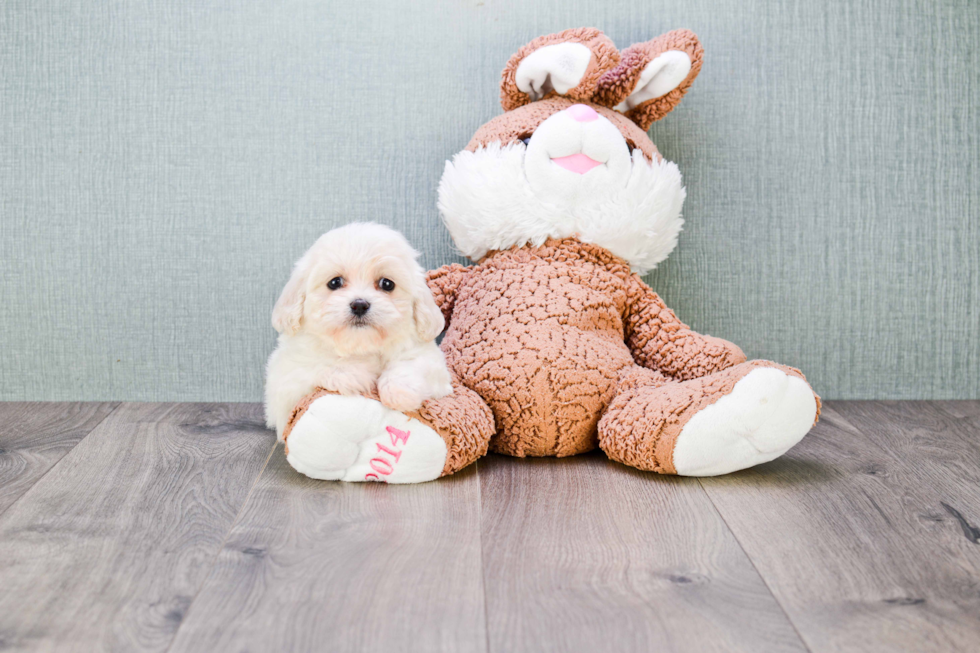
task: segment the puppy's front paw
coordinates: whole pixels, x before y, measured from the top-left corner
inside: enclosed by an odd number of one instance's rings
[[[423,400],[422,395],[415,390],[407,386],[389,382],[380,384],[378,390],[380,399],[382,404],[387,407],[402,412],[413,411],[420,408]]]
[[[454,392],[453,387],[450,381],[446,381],[445,383],[439,385],[436,390],[429,399],[438,399],[452,395]]]
[[[371,378],[345,371],[337,371],[335,370],[319,379],[316,385],[330,391],[343,395],[359,395],[368,393],[371,391],[373,383]]]

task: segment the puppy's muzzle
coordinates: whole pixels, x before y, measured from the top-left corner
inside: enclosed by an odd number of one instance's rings
[[[362,318],[367,313],[370,308],[370,303],[363,299],[356,299],[350,303],[350,307],[351,313],[358,318]]]

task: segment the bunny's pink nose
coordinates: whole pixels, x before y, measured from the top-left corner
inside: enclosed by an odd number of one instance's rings
[[[595,110],[588,106],[583,104],[574,104],[566,110],[571,116],[575,120],[579,122],[589,122],[597,119],[599,116]]]

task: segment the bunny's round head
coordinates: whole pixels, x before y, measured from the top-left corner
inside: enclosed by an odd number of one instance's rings
[[[507,63],[501,79],[501,104],[506,112],[482,126],[464,150],[447,163],[439,186],[439,208],[456,244],[470,259],[479,260],[490,251],[543,243],[549,238],[573,237],[601,246],[629,262],[635,271],[645,272],[667,257],[674,247],[683,222],[679,214],[685,195],[677,165],[663,159],[645,131],[677,105],[700,70],[703,50],[694,34],[686,30],[673,31],[620,52],[601,31],[591,28],[580,28],[538,38],[519,50]]]

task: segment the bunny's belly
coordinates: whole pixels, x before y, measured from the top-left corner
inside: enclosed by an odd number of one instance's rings
[[[569,282],[542,283],[531,275],[509,278],[503,293],[484,293],[458,304],[442,347],[455,374],[486,401],[495,415],[497,430],[489,449],[515,456],[566,456],[589,451],[597,446],[596,424],[614,395],[622,370],[635,364],[624,342],[619,308],[615,299],[600,291]]]

